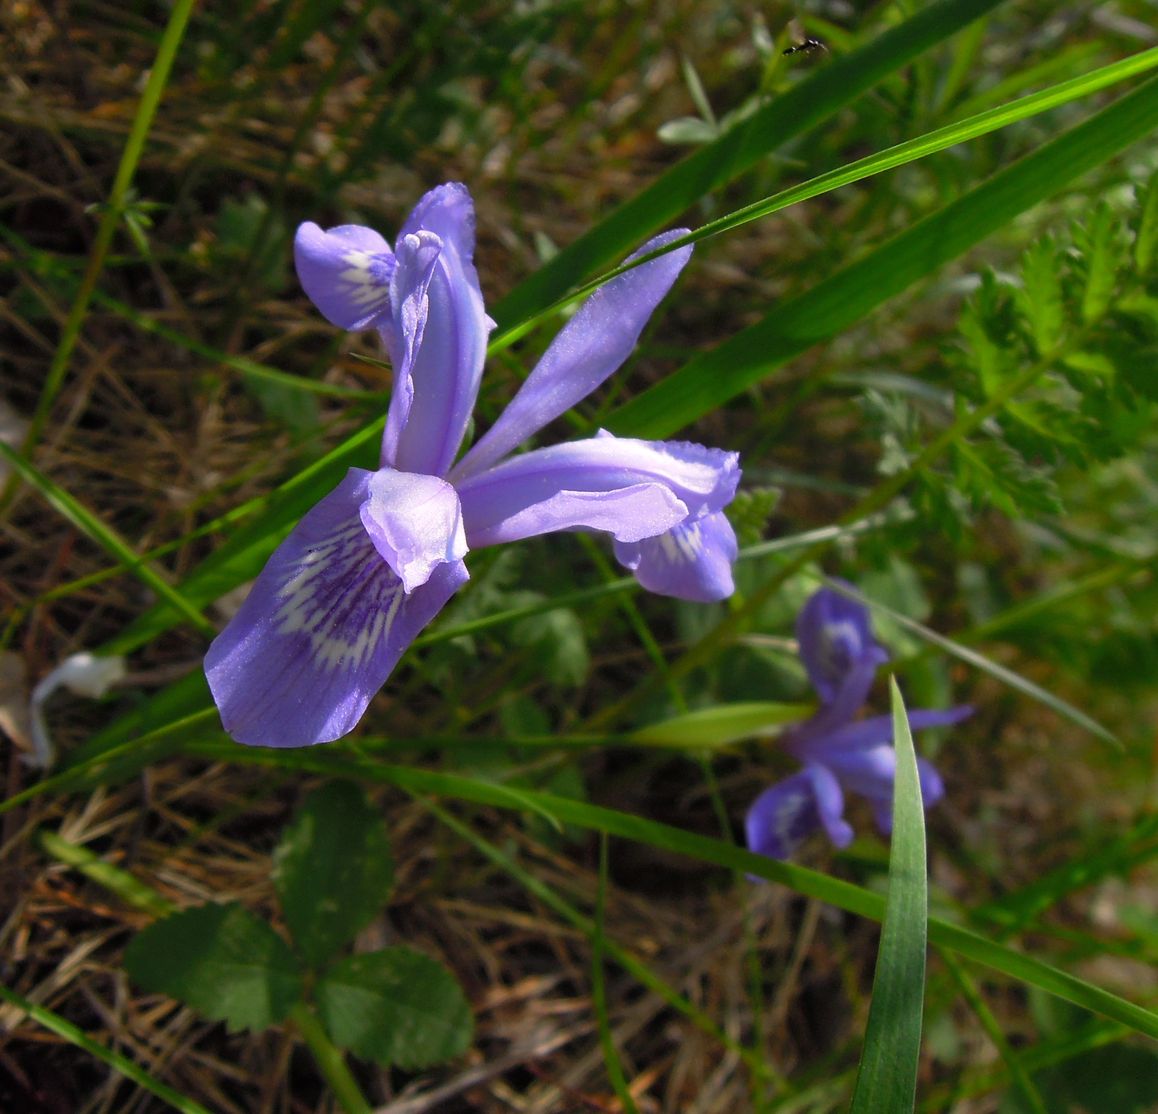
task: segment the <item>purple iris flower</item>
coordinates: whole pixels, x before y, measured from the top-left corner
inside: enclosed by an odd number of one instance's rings
[[[783,736],[784,748],[804,765],[802,770],[766,789],[750,807],[745,823],[748,849],[778,859],[788,859],[805,838],[821,828],[838,848],[848,846],[854,832],[844,818],[844,792],[857,792],[869,800],[878,826],[885,835],[891,830],[891,811],[896,764],[891,715],[855,719],[867,697],[878,668],[889,656],[872,634],[868,609],[839,592],[823,588],[810,597],[798,616],[796,627],[800,655],[821,703],[816,714]],[[913,710],[907,714],[912,729],[955,724],[971,714],[972,707],[959,706],[945,711]],[[919,757],[917,761],[923,802],[927,809],[945,795],[942,780],[932,764]]]
[[[475,268],[473,203],[464,185],[451,183],[426,193],[405,222],[393,250],[378,233],[360,226],[300,226],[295,241],[296,270],[307,293],[329,321],[347,330],[378,329],[394,367],[394,384],[377,472],[352,467],[340,484],[309,511],[269,560],[238,613],[209,648],[205,671],[227,732],[245,744],[286,747],[331,741],[351,731],[409,644],[469,577],[463,560],[470,549],[556,531],[596,531],[611,534],[617,557],[648,590],[689,600],[713,601],[732,594],[736,538],[722,511],[734,496],[740,474],[737,455],[689,443],[642,441],[601,432],[589,439],[511,455],[518,446],[600,386],[627,359],[648,319],[688,260],[691,248],[679,248],[625,273],[596,290],[565,325],[494,425],[455,463],[477,397],[490,329]],[[639,253],[652,252],[684,234],[682,229],[655,237]]]

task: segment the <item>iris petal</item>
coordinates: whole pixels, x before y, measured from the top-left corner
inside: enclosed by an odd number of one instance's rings
[[[390,289],[392,326],[380,330],[390,355],[394,370],[394,381],[382,444],[381,463],[393,467],[398,455],[399,440],[407,424],[414,398],[414,370],[416,358],[422,346],[429,313],[428,288],[443,247],[441,239],[431,231],[403,235],[398,242],[397,262]]]
[[[558,335],[490,430],[476,443],[452,472],[456,481],[479,472],[494,463],[594,391],[623,364],[635,346],[646,323],[691,256],[691,246],[673,251],[616,277],[592,293]],[[630,258],[635,260],[687,234],[680,228],[653,238]]]
[[[771,786],[755,799],[744,822],[749,850],[778,859],[788,859],[803,841],[813,832],[823,829],[836,846],[844,847],[852,840],[852,829],[843,819],[843,796],[840,785],[830,772],[822,766],[809,766],[799,772]]]
[[[361,522],[377,552],[401,580],[405,591],[412,592],[427,581],[439,565],[461,561],[467,550],[458,497],[452,486],[437,477],[398,472],[387,468],[370,475],[367,486],[367,497],[358,510]]]
[[[423,585],[410,594],[380,555],[360,521],[359,512],[369,495],[371,473],[352,468],[340,485],[311,510],[273,554],[238,613],[211,646],[205,661],[206,674],[226,730],[241,743],[288,748],[330,741],[350,731],[414,637],[440,610],[468,576],[461,561],[439,565]]]
[[[643,441],[604,434],[590,439],[536,450],[509,459],[480,474],[457,483],[469,542],[473,548],[555,531],[581,528],[608,531],[619,541],[632,542],[663,533],[684,520],[721,509],[732,497],[740,475],[736,455],[688,443]]]
[[[798,615],[796,627],[801,657],[814,687],[824,703],[832,703],[858,666],[873,665],[866,684],[859,690],[864,681],[864,667],[856,674],[857,690],[844,693],[854,712],[864,702],[876,665],[888,659],[887,655],[873,637],[868,609],[858,602],[834,590],[822,588],[811,596]]]
[[[390,282],[394,267],[394,257],[385,239],[371,229],[354,225],[339,226],[326,231],[310,221],[298,227],[294,245],[295,265],[303,288],[328,321],[341,328],[353,331],[374,327],[388,327],[391,319],[390,298]]]
[[[728,598],[734,591],[732,567],[738,554],[737,540],[733,529],[721,511],[679,524],[662,534],[633,543],[616,541],[615,548],[617,559],[635,575],[641,586],[651,592],[697,602],[712,602]]]
[[[426,290],[428,302],[422,342],[414,351],[411,367],[412,395],[406,401],[405,420],[393,422],[397,429],[386,462],[403,471],[444,476],[452,463],[465,433],[478,391],[489,332],[494,325],[485,312],[482,295],[472,258],[474,245],[474,215],[469,193],[460,184],[448,184],[431,191],[421,200],[402,229],[402,237],[433,232],[443,245]]]

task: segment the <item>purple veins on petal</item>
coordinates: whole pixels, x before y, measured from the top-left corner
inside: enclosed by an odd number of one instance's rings
[[[394,256],[385,239],[371,229],[354,225],[339,226],[327,231],[308,221],[298,228],[295,238],[294,253],[297,272],[303,287],[316,306],[329,321],[340,328],[355,331],[388,324],[391,315],[390,286],[395,264]]]
[[[205,660],[206,675],[227,731],[238,741],[254,745],[289,747],[332,741],[351,730],[408,645],[468,577],[461,560],[440,564],[420,587],[409,593],[375,547],[360,520],[360,509],[368,497],[371,473],[352,468],[339,486],[312,509],[273,554],[236,616],[212,644]]]

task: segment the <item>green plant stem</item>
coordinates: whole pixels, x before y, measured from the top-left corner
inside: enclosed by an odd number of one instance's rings
[[[310,1049],[317,1065],[346,1114],[371,1114],[372,1109],[362,1093],[348,1067],[343,1054],[329,1039],[318,1020],[302,1002],[291,1011],[289,1018]]]
[[[124,213],[131,184],[196,0],[176,0],[164,32],[121,157],[120,163],[97,229],[87,266],[67,319],[22,446],[22,455],[28,457],[41,436],[49,413],[62,384],[117,227]],[[13,475],[0,495],[0,517],[4,514],[15,493],[19,480]]]
[[[1043,1099],[1024,1068],[1019,1057],[1006,1040],[1000,1023],[989,1008],[974,981],[960,962],[947,951],[940,950],[941,959],[1008,1069],[1012,1081],[1033,1114],[1047,1114]]]
[[[600,833],[599,873],[593,935],[591,939],[592,1003],[596,1017],[600,1042],[608,1077],[626,1114],[638,1114],[638,1109],[631,1094],[614,1041],[607,1004],[604,968],[605,918],[607,883],[609,868],[609,836],[605,833]]]

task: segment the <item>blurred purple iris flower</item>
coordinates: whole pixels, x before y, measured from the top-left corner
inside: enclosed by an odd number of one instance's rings
[[[721,600],[732,593],[736,538],[723,513],[739,483],[738,455],[689,443],[641,441],[599,432],[594,438],[510,455],[518,446],[600,386],[626,360],[650,316],[690,257],[688,246],[669,252],[608,282],[592,294],[563,328],[495,424],[455,463],[477,397],[490,329],[474,264],[474,208],[466,187],[451,182],[427,193],[405,221],[394,248],[368,227],[345,225],[326,231],[308,222],[297,230],[294,259],[304,289],[329,321],[345,330],[378,329],[394,367],[394,384],[377,472],[355,468],[307,514],[271,557],[240,610],[210,647],[204,666],[227,732],[245,744],[286,747],[328,742],[350,732],[409,644],[469,577],[463,559],[470,549],[556,531],[580,530],[610,533],[618,559],[651,591],[697,601]],[[685,233],[681,229],[653,238],[639,254],[658,249]]]
[[[856,792],[868,799],[881,832],[891,831],[891,811],[896,764],[891,715],[855,719],[866,700],[878,667],[889,659],[871,632],[869,612],[863,605],[827,587],[812,594],[797,618],[796,629],[800,654],[821,705],[816,714],[782,736],[785,749],[804,765],[802,770],[766,789],[751,806],[745,821],[748,849],[777,859],[789,858],[805,838],[821,828],[838,848],[848,846],[854,832],[843,816],[845,792]],[[913,729],[954,724],[971,715],[971,707],[959,706],[945,711],[909,710],[908,720]],[[938,772],[927,760],[917,758],[922,798],[926,809],[941,799],[945,790]]]

